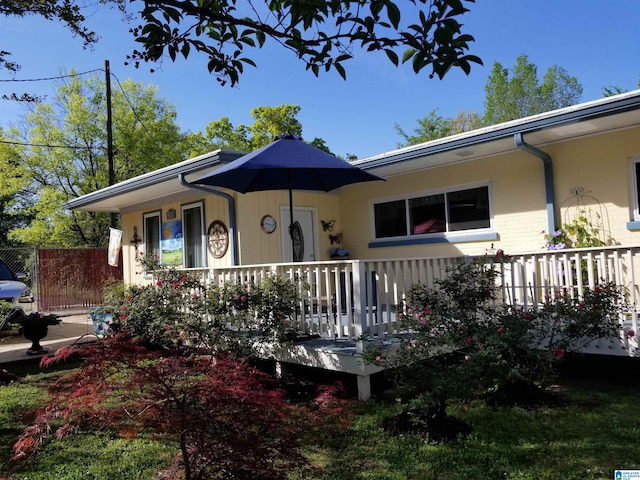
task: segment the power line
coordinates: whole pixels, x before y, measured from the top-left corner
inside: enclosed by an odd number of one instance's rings
[[[22,82],[30,82],[47,81],[67,78],[79,76],[91,73],[103,71],[104,70],[100,68],[83,72],[64,75],[52,77],[39,78],[31,79],[0,79],[0,83],[17,82],[15,83]]]
[[[48,144],[38,144],[18,142],[14,141],[0,140],[0,143],[15,145],[24,146],[34,147],[57,148],[71,149],[80,150],[90,150],[92,147],[80,146],[54,145]]]
[[[131,109],[137,122],[140,124],[145,132],[152,141],[154,145],[161,154],[165,154],[164,149],[159,146],[155,138],[151,134],[145,125],[139,117],[134,107],[128,97],[126,93],[117,76],[113,72],[111,74],[115,79],[120,89],[125,100]]]

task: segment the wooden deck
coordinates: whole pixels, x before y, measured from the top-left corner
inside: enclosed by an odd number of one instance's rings
[[[363,364],[362,355],[368,342],[389,342],[400,331],[395,307],[402,303],[406,291],[414,284],[421,283],[429,287],[445,276],[447,267],[456,263],[477,261],[472,257],[451,257],[447,258],[412,258],[373,260],[360,260],[254,265],[215,269],[195,269],[206,282],[236,282],[257,281],[271,274],[302,280],[310,287],[301,291],[301,299],[293,327],[301,333],[318,335],[318,339],[297,344],[288,351],[279,353],[277,359],[283,369],[288,362],[312,367],[349,373],[357,376],[360,399],[370,396],[369,376],[381,368]],[[630,330],[637,332],[640,294],[636,280],[640,265],[640,246],[616,246],[608,247],[518,253],[508,257],[482,257],[484,261],[495,264],[499,271],[499,302],[535,311],[541,306],[545,299],[561,294],[579,297],[585,290],[604,282],[612,282],[624,288],[625,300],[618,321],[620,328],[618,338],[597,340],[584,349],[585,353],[619,356],[640,356],[637,336],[627,335]]]

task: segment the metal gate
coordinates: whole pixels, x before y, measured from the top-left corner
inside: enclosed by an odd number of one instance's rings
[[[45,311],[80,308],[82,309],[102,304],[105,286],[123,280],[122,261],[119,261],[119,267],[113,267],[107,264],[108,248],[91,248],[89,249],[38,249],[37,271],[38,285],[37,294],[39,310]]]
[[[73,309],[83,309],[102,304],[105,286],[116,283],[123,280],[122,257],[119,262],[120,268],[107,265],[108,248],[51,249],[17,248],[18,249],[0,249],[0,258],[15,272],[24,272],[27,276],[24,282],[33,290],[35,301],[32,310],[45,311],[53,311]]]

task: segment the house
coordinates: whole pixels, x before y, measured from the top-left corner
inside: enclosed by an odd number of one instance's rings
[[[120,183],[70,201],[67,208],[121,213],[125,281],[137,283],[146,281],[135,265],[135,251],[158,252],[165,262],[193,269],[214,270],[220,279],[269,270],[311,275],[313,286],[304,311],[316,320],[304,325],[333,338],[353,340],[365,335],[392,333],[395,320],[394,309],[407,285],[420,281],[428,283],[438,276],[439,266],[463,257],[484,255],[496,248],[514,255],[515,265],[505,280],[504,294],[524,305],[535,305],[547,289],[567,286],[579,293],[582,286],[570,279],[571,266],[588,258],[590,284],[604,277],[626,284],[630,297],[629,322],[637,330],[635,306],[640,233],[640,90],[610,97],[488,127],[354,161],[356,165],[387,180],[350,185],[329,193],[294,191],[293,199],[295,219],[302,226],[305,256],[302,263],[292,264],[288,230],[288,192],[272,191],[243,194],[192,184],[195,179],[238,157],[242,153],[218,150]],[[596,228],[607,248],[545,252],[543,232],[551,232],[582,214]],[[338,246],[350,249],[350,260],[337,261],[330,258],[330,250]],[[367,379],[360,384],[366,397]]]

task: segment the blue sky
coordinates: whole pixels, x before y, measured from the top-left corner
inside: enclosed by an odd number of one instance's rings
[[[635,89],[640,79],[640,2],[633,0],[480,0],[462,18],[466,32],[476,37],[470,52],[483,58],[484,66],[473,66],[470,76],[451,70],[443,80],[429,79],[428,69],[416,76],[409,65],[395,68],[384,55],[355,50],[355,58],[346,63],[347,81],[334,72],[322,73],[316,79],[291,53],[276,46],[255,50],[248,54],[257,64],[257,68],[247,67],[237,87],[222,87],[206,71],[206,59],[193,54],[188,60],[180,59],[173,64],[168,58],[162,65],[143,65],[138,69],[124,65],[125,58],[135,45],[120,14],[103,6],[93,6],[85,10],[90,25],[102,38],[92,50],[84,50],[81,42],[60,25],[34,17],[24,18],[2,17],[0,21],[0,49],[12,52],[14,60],[23,65],[15,79],[53,77],[73,68],[81,72],[104,68],[104,60],[109,60],[112,73],[121,81],[128,79],[158,86],[158,95],[176,106],[179,124],[183,131],[201,131],[210,122],[226,115],[234,125],[251,124],[250,110],[257,106],[289,104],[299,105],[304,139],[322,137],[333,152],[340,155],[354,154],[361,158],[394,150],[401,139],[393,127],[397,123],[408,133],[435,108],[441,116],[453,116],[461,110],[483,112],[485,83],[495,60],[510,69],[520,54],[526,54],[537,67],[540,78],[551,65],[559,65],[578,78],[584,88],[583,101],[601,99],[604,86],[614,85],[630,90]],[[20,83],[0,83],[0,94],[26,90],[53,99],[52,82]],[[18,121],[27,111],[13,102],[0,101],[0,127]],[[0,79],[12,79],[6,70],[0,70]]]

